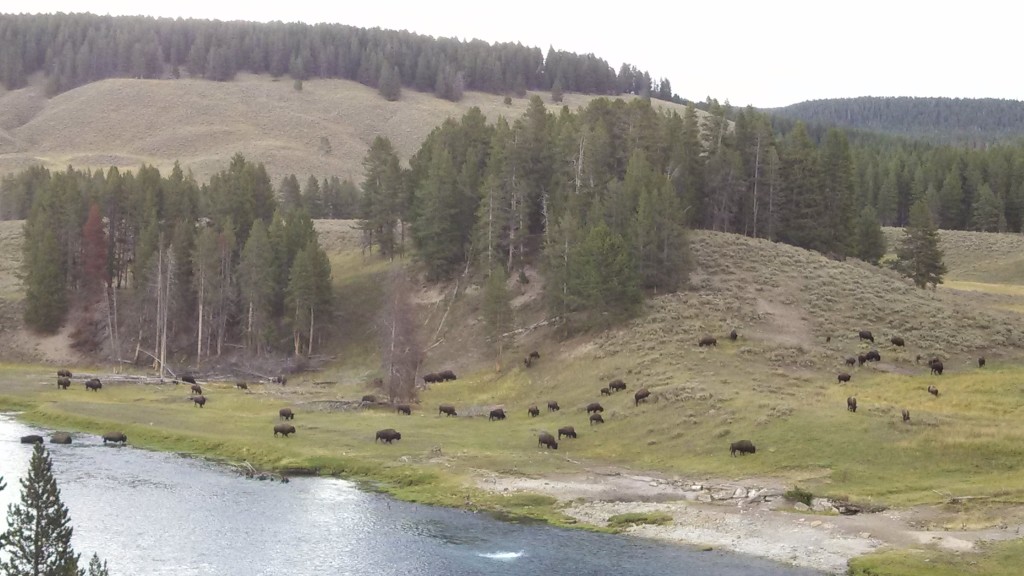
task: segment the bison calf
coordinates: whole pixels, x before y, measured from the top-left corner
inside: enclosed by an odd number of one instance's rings
[[[845,364],[848,366],[854,366],[857,362],[857,358],[853,357],[847,357],[845,360]]]
[[[235,388],[242,390],[248,390],[248,384],[243,382],[239,382],[235,384]]]
[[[503,420],[506,418],[506,414],[502,408],[496,408],[498,409],[491,410],[489,414],[489,421],[498,420]]]
[[[734,342],[738,339],[738,335],[737,331],[734,329],[732,329],[729,335],[729,339]]]
[[[638,406],[641,401],[645,401],[650,395],[649,389],[642,388],[636,392],[634,396],[635,402],[635,406]]]
[[[558,449],[558,443],[554,437],[546,432],[544,432],[538,435],[538,446],[542,445],[549,449]]]
[[[934,385],[930,385],[927,390],[929,393],[936,397],[940,396],[939,395],[939,390]]]
[[[591,414],[589,418],[590,425],[597,424],[603,424],[604,422],[603,418],[601,414],[595,412],[595,413]]]
[[[528,412],[529,416],[534,417],[539,416],[540,410],[539,412],[539,408],[535,405],[532,405],[528,407]]]
[[[289,424],[278,424],[274,426],[274,434],[275,438],[278,434],[280,434],[285,437],[292,433],[295,433],[296,430],[294,426]]]
[[[401,434],[392,428],[380,430],[376,432],[375,443],[379,440],[379,441],[390,444],[395,440],[401,440]]]
[[[857,401],[855,397],[847,397],[847,407],[848,411],[856,413],[857,408]]]
[[[840,373],[837,377],[838,382],[842,383],[846,383],[850,381],[851,379],[851,375],[847,373]]]
[[[600,390],[600,394],[603,395],[611,395],[611,390],[607,387],[602,387]]]
[[[734,458],[738,452],[742,455],[756,453],[756,449],[750,440],[741,440],[730,444],[730,453]]]
[[[279,410],[279,418],[286,420],[293,420],[295,416],[293,412],[290,408],[283,408]]]
[[[199,394],[199,395],[203,394],[202,387],[197,384],[192,384],[191,387],[191,392],[194,394]]]
[[[566,426],[558,429],[558,441],[564,436],[570,438],[577,439],[577,434],[572,426]]]
[[[439,406],[439,415],[444,414],[450,417],[453,416],[457,416],[456,410],[454,406],[449,404],[443,404]]]

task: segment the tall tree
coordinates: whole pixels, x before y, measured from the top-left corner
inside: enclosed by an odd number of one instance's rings
[[[286,299],[291,315],[295,355],[312,355],[317,337],[318,319],[322,325],[327,324],[331,311],[331,270],[328,258],[314,237],[296,256],[290,272]],[[306,345],[303,350],[303,339]]]
[[[686,282],[691,258],[678,198],[672,189],[670,183],[666,181],[662,185],[647,189],[641,194],[636,217],[636,260],[641,287],[661,292],[673,292]]]
[[[939,246],[938,231],[927,205],[922,198],[912,206],[908,225],[904,231],[904,236],[897,250],[897,269],[913,280],[918,287],[925,288],[930,283],[935,290],[947,270],[942,260],[943,254]]]
[[[242,252],[238,268],[238,279],[244,318],[243,322],[246,345],[249,352],[258,356],[263,354],[270,341],[270,334],[273,304],[275,275],[273,265],[273,251],[270,244],[266,226],[262,221],[256,221],[253,226]]]
[[[496,266],[490,270],[484,286],[483,295],[483,306],[482,310],[487,327],[487,338],[494,346],[496,357],[496,367],[500,369],[506,336],[503,336],[511,330],[513,322],[513,314],[511,304],[511,298],[507,288],[508,277],[503,266]]]
[[[377,330],[381,363],[383,387],[390,400],[412,400],[416,398],[416,379],[422,355],[422,348],[417,336],[416,323],[416,315],[410,300],[412,289],[403,267],[395,266],[390,273],[386,288],[387,295],[384,306],[381,307],[377,321]]]
[[[397,235],[400,215],[402,211],[403,191],[402,176],[398,158],[389,139],[377,135],[363,161],[364,179],[362,184],[363,200],[361,225],[369,244],[376,243],[384,257],[393,259],[400,249],[400,244]]]
[[[622,236],[602,222],[591,228],[579,250],[579,288],[588,326],[605,326],[631,316],[638,310],[642,300],[642,294],[638,287],[638,281],[630,250]]]
[[[401,96],[401,90],[402,84],[401,75],[398,67],[390,65],[386,62],[382,64],[378,86],[378,91],[386,100],[391,102],[399,100]]]
[[[792,132],[788,135],[780,155],[782,189],[779,195],[779,224],[776,236],[783,242],[804,248],[825,252],[829,248],[826,236],[826,231],[822,225],[827,219],[826,204],[821,183],[821,173],[817,150],[811,141],[806,128],[802,123],[798,123]]]
[[[862,210],[856,222],[855,231],[855,250],[854,255],[861,260],[877,265],[886,251],[886,243],[877,214],[872,206],[867,205]]]
[[[465,250],[469,229],[462,227],[458,218],[460,206],[459,190],[456,184],[456,175],[450,153],[438,142],[434,148],[428,174],[417,194],[417,214],[412,233],[417,250],[416,257],[426,265],[428,281],[450,278],[460,264],[465,262],[466,255]]]
[[[832,127],[827,133],[821,154],[822,158],[821,166],[822,184],[824,190],[826,214],[828,219],[825,225],[827,232],[826,245],[828,250],[844,256],[853,254],[855,248],[854,227],[857,217],[854,193],[853,170],[853,161],[848,140],[842,131]]]
[[[1006,227],[1004,204],[987,183],[982,185],[972,209],[971,220],[971,229],[984,232],[1004,232]]]

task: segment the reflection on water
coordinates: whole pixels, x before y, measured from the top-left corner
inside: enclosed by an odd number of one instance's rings
[[[630,538],[532,525],[503,523],[484,515],[398,502],[381,495],[359,491],[352,483],[337,479],[295,478],[288,484],[248,480],[206,461],[128,447],[104,447],[99,437],[77,434],[72,445],[47,445],[53,459],[59,487],[74,524],[74,548],[86,558],[97,552],[117,575],[239,575],[285,574],[296,576],[335,574],[376,576],[583,575],[793,575],[814,573],[720,552],[696,552],[691,549]],[[31,433],[47,434],[0,414],[0,474],[6,478],[8,489],[0,493],[2,508],[19,497],[18,479],[24,474],[33,447],[19,443],[20,436]],[[5,528],[6,514],[1,514],[0,529]]]

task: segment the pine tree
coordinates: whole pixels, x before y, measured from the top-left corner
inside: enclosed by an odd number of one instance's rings
[[[845,256],[853,254],[855,245],[854,226],[857,219],[853,181],[853,160],[845,133],[833,127],[827,133],[822,152],[822,182],[824,190],[828,220],[825,224],[828,231],[826,241],[827,249],[837,254]]]
[[[370,242],[378,245],[383,256],[393,258],[398,252],[400,247],[397,235],[397,228],[402,207],[402,175],[397,155],[389,139],[377,135],[363,161],[364,171],[362,211],[363,220],[360,225]]]
[[[98,556],[94,553],[91,559],[88,567],[87,576],[109,576],[109,572],[105,561],[101,562]]]
[[[781,178],[782,190],[780,196],[778,238],[785,243],[821,252],[828,251],[827,231],[822,223],[827,222],[826,200],[821,184],[821,170],[817,152],[803,123],[797,123],[795,128],[788,136],[781,154]]]
[[[41,444],[36,443],[26,476],[21,481],[21,496],[19,504],[11,504],[8,509],[7,521],[8,529],[0,537],[0,548],[6,552],[6,559],[0,560],[0,572],[7,576],[84,576],[84,572],[78,568],[79,555],[72,550],[71,541],[73,530],[67,508],[62,502],[49,455]]]
[[[53,228],[37,229],[27,221],[24,248],[26,255],[23,265],[26,269],[25,283],[26,287],[24,321],[29,328],[45,333],[52,333],[57,331],[63,323],[68,307],[64,273],[59,245]]]
[[[461,263],[465,262],[465,241],[468,230],[462,229],[458,217],[460,205],[455,173],[450,153],[439,142],[434,147],[427,177],[417,192],[417,214],[412,231],[417,251],[416,255],[427,267],[427,279],[433,281],[450,277]]]
[[[253,226],[241,255],[238,271],[243,319],[242,323],[247,347],[253,355],[261,355],[270,341],[270,332],[272,322],[275,274],[273,263],[274,254],[269,239],[266,226],[262,221],[257,221]]]
[[[294,349],[296,355],[309,355],[313,353],[317,332],[317,320],[323,325],[327,323],[331,310],[331,270],[328,257],[314,238],[296,256],[290,272],[286,298],[288,309],[291,313]],[[302,346],[304,336],[306,344],[304,352]]]
[[[381,95],[388,101],[394,102],[400,99],[402,83],[401,79],[400,72],[397,66],[392,66],[385,62],[382,66],[379,79],[378,90]]]
[[[664,293],[673,292],[686,282],[691,259],[683,222],[683,218],[678,199],[671,187],[671,183],[667,182],[660,186],[644,191],[640,197],[636,218],[636,259],[641,287]]]
[[[496,364],[500,368],[505,339],[503,335],[510,331],[513,323],[513,314],[511,304],[511,298],[507,288],[507,277],[503,265],[492,268],[485,283],[483,293],[483,313],[487,328],[488,340],[494,344],[496,355]]]
[[[922,199],[915,202],[911,209],[909,222],[904,231],[904,236],[897,250],[896,268],[913,280],[918,287],[925,288],[930,283],[935,290],[947,270],[942,260],[943,254],[939,246],[938,231],[927,205]]]
[[[869,204],[863,208],[856,222],[855,231],[855,257],[865,261],[877,265],[886,251],[886,243],[877,214]]]
[[[591,228],[579,250],[579,287],[583,310],[591,326],[605,326],[633,315],[639,308],[642,302],[642,294],[638,287],[638,281],[630,251],[623,237],[602,222]]]
[[[963,229],[963,206],[964,194],[958,168],[954,166],[947,175],[938,194],[939,202],[939,226],[946,229]]]
[[[557,103],[563,102],[564,92],[562,80],[560,75],[555,80],[552,86],[551,92],[551,96],[552,102]]]
[[[972,209],[971,220],[971,229],[986,232],[1003,232],[1006,228],[1006,221],[1003,202],[998,198],[987,183],[982,185]]]

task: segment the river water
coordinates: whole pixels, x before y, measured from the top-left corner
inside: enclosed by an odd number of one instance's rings
[[[817,573],[744,556],[715,551],[707,552],[629,537],[498,521],[486,515],[400,502],[382,495],[361,491],[351,482],[327,478],[293,478],[289,484],[244,479],[232,471],[199,459],[126,447],[104,446],[98,437],[76,433],[73,445],[48,445],[64,504],[68,507],[74,528],[73,545],[85,561],[95,552],[108,562],[113,575],[319,576],[326,575],[408,576],[557,575],[726,575],[791,576]],[[0,415],[0,472],[9,487],[0,494],[0,531],[6,528],[6,506],[19,498],[19,480],[27,468],[32,447],[18,442],[21,436],[35,432],[48,438],[48,432],[21,424],[8,415]]]

